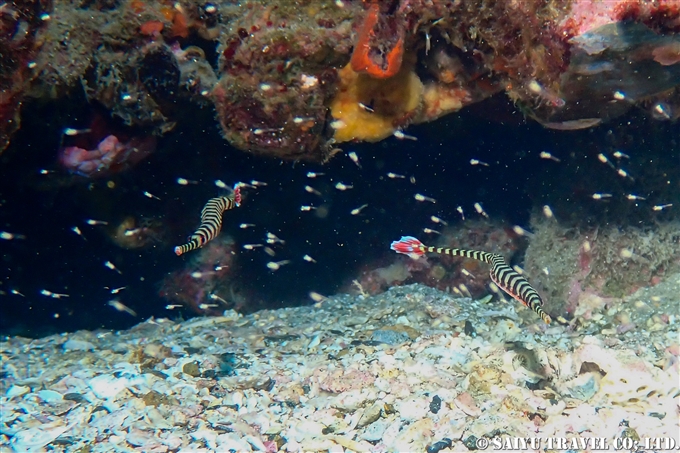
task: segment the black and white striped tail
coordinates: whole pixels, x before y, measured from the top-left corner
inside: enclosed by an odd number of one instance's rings
[[[189,237],[188,242],[182,245],[175,247],[174,252],[178,256],[201,247],[216,237],[221,230],[223,213],[228,210],[238,206],[238,202],[233,195],[213,198],[208,201],[201,212],[201,224],[197,230]]]
[[[509,295],[529,308],[539,315],[546,324],[551,323],[551,318],[542,308],[544,303],[541,297],[525,278],[509,266],[501,255],[481,251],[436,247],[423,245],[417,248],[424,253],[434,253],[471,258],[491,265],[490,276],[492,280],[495,284]]]

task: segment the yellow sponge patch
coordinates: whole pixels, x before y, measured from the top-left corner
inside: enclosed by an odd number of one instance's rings
[[[339,90],[330,105],[331,113],[334,119],[333,126],[335,130],[334,138],[336,142],[359,141],[377,142],[393,134],[396,129],[406,125],[416,114],[420,108],[423,91],[423,84],[409,65],[403,65],[399,73],[389,79],[375,79],[366,74],[354,72],[349,64],[339,71],[340,80]]]

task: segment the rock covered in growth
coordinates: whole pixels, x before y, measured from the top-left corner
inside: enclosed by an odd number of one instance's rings
[[[544,294],[548,312],[572,317],[582,315],[589,317],[645,286],[658,284],[669,275],[680,271],[680,225],[677,220],[659,223],[653,226],[624,226],[611,225],[580,229],[561,226],[553,220],[548,220],[535,216],[532,222],[533,234],[525,255],[525,268],[539,292]]]
[[[332,131],[327,130],[327,104],[336,90],[337,76],[336,70],[348,60],[352,44],[351,37],[352,16],[359,11],[356,4],[347,3],[347,8],[339,8],[334,1],[329,1],[270,4],[253,2],[234,12],[219,38],[219,81],[213,92],[213,98],[223,132],[228,141],[238,148],[274,156],[294,159],[302,157],[320,159],[325,155],[321,152]]]
[[[176,121],[181,118],[180,107],[184,101],[207,105],[207,96],[217,80],[213,69],[208,62],[203,49],[179,42],[181,38],[188,36],[188,28],[182,28],[181,23],[199,14],[194,12],[199,7],[191,2],[179,2],[171,7],[160,1],[143,2],[95,1],[74,2],[57,0],[49,11],[50,19],[44,32],[40,53],[35,57],[36,67],[40,68],[40,75],[33,88],[32,95],[40,97],[67,96],[71,90],[83,88],[88,101],[104,106],[112,115],[122,119],[124,123],[160,135],[172,129]],[[191,25],[198,30],[200,23],[192,20]]]
[[[20,127],[20,120],[19,111],[21,103],[34,78],[39,74],[39,68],[35,61],[42,43],[41,35],[48,26],[51,20],[52,0],[19,0],[10,2],[3,2],[0,6],[0,153],[8,146],[11,136]]]
[[[4,5],[1,13],[3,56],[9,52],[20,58],[4,58],[2,73],[3,148],[14,127],[18,103],[35,75],[39,74],[35,96],[60,96],[84,82],[88,99],[97,101],[128,123],[162,134],[183,118],[178,101],[213,102],[226,140],[240,149],[282,158],[324,161],[335,140],[379,140],[413,122],[430,121],[504,90],[529,115],[551,129],[589,128],[639,105],[656,119],[673,120],[680,116],[680,47],[679,30],[680,6],[672,1],[617,0],[609,2],[538,0],[517,1],[389,0],[385,1],[309,0],[293,2],[253,1],[238,2],[95,1],[45,0]],[[382,93],[383,83],[395,85],[394,94],[406,93],[409,101],[405,107]],[[368,78],[378,83],[353,83]]]

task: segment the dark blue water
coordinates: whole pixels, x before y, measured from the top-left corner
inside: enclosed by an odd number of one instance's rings
[[[234,236],[239,254],[234,277],[253,301],[250,309],[310,303],[309,290],[331,295],[355,276],[361,266],[391,254],[388,244],[404,234],[421,235],[424,227],[439,228],[428,220],[432,214],[454,223],[462,219],[456,209],[460,205],[468,218],[479,218],[472,205],[480,202],[491,219],[528,228],[529,213],[548,203],[563,222],[637,224],[673,215],[670,210],[657,213],[640,209],[622,197],[631,192],[647,198],[649,204],[679,202],[680,144],[679,125],[647,119],[639,111],[594,129],[568,132],[548,130],[525,118],[500,96],[461,113],[429,124],[409,127],[406,132],[419,138],[417,142],[392,138],[376,144],[342,144],[343,151],[325,165],[282,161],[250,155],[232,148],[220,137],[211,110],[196,110],[194,123],[182,124],[159,141],[156,153],[134,168],[101,180],[74,179],[55,164],[62,128],[87,124],[93,111],[73,107],[84,103],[28,104],[23,111],[22,127],[2,157],[0,229],[23,235],[27,238],[1,242],[0,291],[0,333],[34,336],[79,329],[126,328],[149,317],[193,317],[191,309],[167,310],[168,301],[158,296],[163,278],[184,266],[191,256],[176,257],[172,250],[198,227],[200,210],[208,199],[223,193],[212,182],[218,178],[229,184],[255,179],[269,184],[256,190],[246,188],[243,206],[225,214],[222,234]],[[124,250],[112,242],[104,228],[85,225],[85,218],[119,222],[126,216],[153,219],[159,238],[146,248]],[[241,252],[239,244],[263,242],[267,231],[287,241],[274,258],[258,251]],[[636,178],[623,178],[596,158],[601,151],[610,156],[618,149],[631,157],[616,163]],[[117,298],[138,314],[135,318],[106,304],[113,298],[109,289],[125,286]],[[301,205],[327,206],[329,210],[325,219],[299,209]],[[267,269],[266,262],[287,259],[293,261],[274,273]],[[593,192],[615,194],[617,198],[603,203],[592,199]],[[59,299],[40,295],[42,289],[70,295]],[[436,204],[415,201],[416,192],[438,200]],[[183,187],[175,182],[180,176],[200,183]],[[352,150],[360,157],[361,169],[345,154]],[[560,163],[538,157],[545,150],[560,159]],[[322,191],[323,198],[305,192],[305,184]],[[354,187],[341,192],[333,187],[339,181]],[[114,262],[122,275],[104,267],[104,261]],[[322,178],[308,179],[309,171],[326,173]],[[368,203],[359,215],[350,215],[351,210]],[[389,179],[388,172],[404,175],[407,179]],[[316,265],[301,260],[306,253],[316,260]],[[239,229],[241,223],[255,223],[255,228]],[[470,165],[470,158],[490,165]],[[145,190],[161,200],[144,197]],[[84,236],[72,232],[77,225]],[[55,172],[40,175],[41,168]],[[25,297],[10,293],[13,288]]]

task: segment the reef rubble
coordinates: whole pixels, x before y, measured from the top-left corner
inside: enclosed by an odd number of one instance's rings
[[[619,451],[628,439],[664,439],[677,445],[680,392],[678,385],[678,338],[680,275],[676,274],[664,284],[644,289],[630,297],[627,304],[604,310],[573,325],[545,325],[528,310],[511,303],[493,303],[458,297],[420,285],[401,286],[372,297],[337,295],[311,306],[262,311],[244,316],[229,309],[221,315],[180,322],[152,318],[126,331],[75,332],[36,339],[13,337],[1,341],[3,379],[0,383],[0,406],[3,422],[0,432],[0,448],[16,451],[81,451],[102,452],[127,450],[212,452],[217,451],[424,451],[457,452],[478,450],[481,443],[533,439],[539,447],[520,451],[562,451],[556,440],[563,439],[567,446],[603,437],[601,448],[573,448],[577,451]],[[618,330],[619,318],[625,314],[639,328]]]

